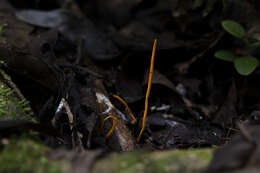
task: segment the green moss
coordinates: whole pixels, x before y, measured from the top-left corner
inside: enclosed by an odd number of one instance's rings
[[[15,120],[19,119],[26,120],[33,120],[32,115],[33,113],[27,100],[18,98],[17,96],[12,89],[8,88],[5,84],[0,81],[0,120]],[[11,81],[11,78],[7,75],[5,74],[3,70],[0,69],[1,76],[7,80]],[[4,63],[2,62],[0,62],[0,65]]]
[[[193,172],[191,173],[201,172],[207,165],[211,159],[212,157],[212,149],[194,149],[190,150],[182,150],[170,151],[167,153],[154,153],[152,157],[154,161],[154,165],[161,168],[162,169],[166,172],[179,172],[186,173]]]
[[[203,171],[203,170],[208,164],[212,157],[213,149],[201,149],[195,150],[174,150],[168,151],[148,152],[138,151],[130,153],[118,154],[112,154],[106,158],[98,161],[94,168],[93,173],[105,172],[108,173],[133,173],[131,172],[140,173],[167,173],[174,172],[179,173],[177,172],[186,173],[198,173]]]
[[[68,164],[62,163],[58,163],[53,161],[49,161],[45,155],[49,152],[49,148],[28,138],[24,138],[26,139],[22,139],[16,140],[12,139],[10,140],[8,145],[0,152],[0,172],[7,173],[12,173],[16,172],[23,173],[53,173],[68,172],[69,168],[68,169]]]

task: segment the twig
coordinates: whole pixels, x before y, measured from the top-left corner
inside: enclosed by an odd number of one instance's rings
[[[242,124],[239,122],[236,123],[238,127],[240,130],[242,136],[250,143],[255,144],[255,142],[250,134],[243,124]]]
[[[104,126],[104,119],[103,112],[102,103],[97,100],[98,109],[98,113],[100,116],[101,124],[100,128],[102,129]]]
[[[13,90],[19,98],[21,100],[25,100],[25,98],[21,91],[20,90],[16,85],[11,79],[4,71],[0,69],[0,77],[6,85],[12,89],[13,89]]]
[[[64,102],[64,107],[68,116],[70,125],[70,129],[72,130],[73,129],[73,125],[74,121],[73,115],[70,108],[68,103],[67,102],[63,97],[62,99],[63,104]]]
[[[254,140],[253,140],[252,136],[249,132],[245,127],[244,125],[239,122],[236,123],[238,127],[240,130],[241,134],[246,140],[248,142],[251,144],[252,144],[253,148],[253,151],[251,152],[252,154],[250,156],[247,160],[246,165],[253,165],[257,159],[256,159],[258,156],[258,152],[256,151],[258,147],[258,145],[256,141]]]
[[[82,57],[83,42],[83,39],[81,39],[77,42],[79,42],[77,50],[77,57],[74,63],[73,64],[74,66],[79,64]]]
[[[68,116],[70,129],[72,133],[71,136],[72,134],[72,147],[75,148],[74,133],[73,134],[74,120],[73,115],[69,105],[65,99],[63,98],[62,98],[60,103],[57,109],[55,114],[56,114],[61,111],[62,108],[64,107]]]

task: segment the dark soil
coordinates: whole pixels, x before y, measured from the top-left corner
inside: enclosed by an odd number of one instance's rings
[[[246,165],[246,160],[257,150],[258,142],[253,139],[258,136],[253,134],[257,126],[251,131],[251,124],[258,124],[259,118],[259,86],[259,68],[248,76],[239,75],[232,64],[215,58],[214,54],[217,50],[230,49],[240,54],[249,54],[259,58],[259,48],[248,51],[243,42],[225,32],[221,26],[221,21],[228,19],[233,20],[243,25],[247,30],[259,26],[259,3],[254,1],[242,1],[238,0],[216,1],[200,0],[197,5],[193,0],[149,0],[91,0],[87,1],[75,0],[47,0],[13,1],[1,0],[0,5],[0,25],[8,24],[0,34],[0,58],[6,62],[5,72],[11,76],[13,81],[31,103],[37,123],[27,122],[9,122],[3,129],[24,127],[38,131],[43,143],[53,148],[63,148],[79,150],[104,149],[108,151],[132,151],[138,149],[158,150],[220,146],[228,143],[234,134],[241,132],[248,139],[235,139],[232,149],[224,148],[220,154],[216,153],[213,166],[209,166],[209,172],[240,168]],[[158,44],[156,49],[155,66],[151,92],[149,99],[149,107],[146,127],[140,142],[136,140],[141,128],[152,47],[154,39],[158,39]],[[102,129],[102,117],[114,115],[118,120],[117,127],[110,137],[105,137],[112,125],[112,120],[106,120]],[[112,95],[118,95],[128,104],[137,119],[137,123],[133,124],[131,117],[123,105]],[[64,99],[67,106],[57,109]],[[226,157],[226,152],[230,152],[230,158]],[[236,156],[237,151],[241,152]]]

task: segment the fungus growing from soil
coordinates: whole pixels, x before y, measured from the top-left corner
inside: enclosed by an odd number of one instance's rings
[[[152,83],[152,79],[154,70],[154,63],[156,47],[157,43],[157,39],[154,40],[154,41],[152,53],[150,67],[148,83],[146,94],[145,101],[145,107],[144,111],[142,124],[142,128],[137,139],[139,143],[141,137],[146,125],[146,120],[148,109],[149,99],[148,101],[149,97]]]
[[[126,102],[120,97],[117,95],[113,95],[113,97],[120,101],[125,107],[126,111],[127,111],[133,120],[133,124],[136,124],[137,121],[130,108]]]
[[[105,121],[109,119],[112,119],[113,121],[112,127],[111,128],[107,134],[106,133],[106,138],[109,138],[115,129],[118,123],[118,119],[114,116],[112,115],[107,116],[104,120]]]
[[[137,139],[138,143],[139,142],[143,133],[145,129],[146,124],[147,112],[148,114],[149,97],[151,89],[153,75],[154,69],[154,63],[156,47],[157,43],[157,39],[154,40],[154,41],[152,53],[151,59],[150,66],[149,74],[148,83],[145,100],[145,105],[143,117],[142,123],[142,127]],[[107,137],[108,139],[115,129],[118,122],[118,120],[115,116],[111,115],[108,116],[104,119],[102,115],[101,115],[101,129],[103,126],[105,121],[109,119],[112,119],[113,121],[112,127],[106,135],[106,139]],[[133,123],[136,123],[137,121],[131,110],[125,101],[120,97],[116,95],[113,95],[113,97],[120,101],[125,107],[127,111],[133,120]],[[101,103],[98,101],[99,106],[99,110],[101,114],[103,112]]]

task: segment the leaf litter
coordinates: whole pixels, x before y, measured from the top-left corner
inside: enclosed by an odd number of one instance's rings
[[[205,1],[193,7],[192,1],[169,1],[161,2],[137,0],[128,1],[124,0],[107,2],[100,0],[96,2],[70,1],[52,3],[37,1],[33,4],[3,1],[0,25],[5,25],[1,35],[5,41],[0,41],[0,57],[8,65],[3,69],[11,76],[13,81],[30,102],[37,122],[17,121],[0,122],[0,129],[5,138],[13,134],[27,133],[28,128],[34,130],[40,134],[42,142],[53,149],[53,156],[61,154],[66,160],[72,161],[79,172],[86,172],[94,164],[96,157],[105,157],[99,153],[107,153],[113,151],[134,151],[138,149],[145,149],[154,150],[200,148],[226,145],[218,149],[207,171],[214,172],[254,169],[257,167],[257,126],[251,126],[258,121],[249,114],[259,111],[259,95],[253,93],[249,90],[257,87],[258,70],[246,79],[235,72],[229,64],[213,58],[215,51],[223,48],[229,50],[236,49],[238,44],[222,31],[220,25],[221,21],[234,19],[243,22],[247,21],[247,14],[238,18],[238,13],[241,1],[235,2],[231,0],[227,2],[226,6],[220,2],[214,1],[213,8]],[[148,81],[148,72],[153,40],[158,38],[158,45],[155,60],[151,92],[149,98],[148,115],[145,129],[138,143],[137,138],[142,127],[145,97]],[[114,97],[115,94],[124,100],[125,104]],[[136,124],[131,122],[133,116],[138,120]],[[82,166],[81,162],[88,163],[90,166]],[[247,10],[253,10],[248,3]],[[59,107],[60,103],[64,103],[64,108]],[[62,151],[54,150],[60,148],[67,149]],[[124,108],[127,103],[130,109]],[[251,142],[246,139],[250,136]],[[237,124],[242,121],[242,126]],[[46,131],[45,127],[52,131]],[[82,154],[79,158],[78,153]],[[117,123],[115,127],[115,118]]]

